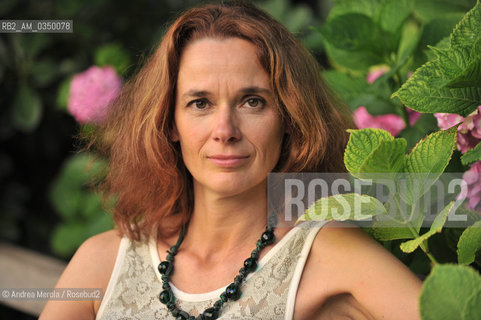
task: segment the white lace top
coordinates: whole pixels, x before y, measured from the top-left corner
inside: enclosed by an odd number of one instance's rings
[[[228,301],[221,309],[219,319],[292,319],[297,290],[303,269],[313,241],[324,222],[318,223],[304,223],[292,229],[259,261],[256,271],[248,275],[241,288],[242,295],[238,301]],[[160,261],[155,241],[145,242],[133,242],[124,237],[121,241],[113,272],[96,318],[98,320],[142,319],[147,320],[174,319],[164,304],[160,302],[158,297],[162,289],[161,276],[157,269]],[[171,283],[172,290],[176,298],[176,304],[182,309],[195,316],[212,306],[226,287],[220,288],[210,292],[198,294],[189,294],[178,289]]]

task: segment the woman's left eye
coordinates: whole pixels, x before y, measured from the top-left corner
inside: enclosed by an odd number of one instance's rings
[[[265,103],[265,101],[263,99],[259,98],[248,98],[244,104],[251,108],[255,108],[262,107]]]

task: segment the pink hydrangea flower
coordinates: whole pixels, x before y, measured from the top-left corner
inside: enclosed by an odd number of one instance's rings
[[[92,66],[87,70],[74,76],[71,82],[68,103],[68,110],[75,118],[80,123],[101,123],[105,118],[110,104],[120,93],[122,86],[122,80],[117,74],[114,68],[109,66],[103,67]]]
[[[356,125],[359,129],[370,128],[375,128],[387,130],[389,132],[394,136],[396,136],[405,128],[405,124],[403,120],[400,116],[393,114],[387,114],[383,115],[375,116],[370,115],[367,110],[364,106],[361,106],[354,111],[354,121]]]
[[[421,115],[422,114],[418,112],[409,108],[410,107],[406,107],[408,115],[409,121],[410,126],[414,126],[417,121]]]
[[[374,83],[374,81],[384,74],[390,70],[390,69],[388,66],[384,65],[378,65],[380,66],[375,66],[371,67],[366,77],[367,82],[370,84]]]
[[[477,110],[472,113],[465,118],[457,114],[437,113],[433,114],[437,119],[438,123],[438,127],[443,130],[448,129],[459,123],[461,123],[458,127],[457,141],[457,145],[458,149],[463,153],[470,149],[474,148],[481,140],[481,105]]]
[[[461,116],[457,114],[441,113],[434,113],[434,117],[435,116],[437,120],[438,126],[441,130],[446,130],[456,125],[464,120],[464,117]]]
[[[468,201],[467,202],[466,206],[468,209],[475,210],[481,213],[481,160],[471,165],[470,169],[463,174],[463,179],[467,184],[467,193],[466,197]]]

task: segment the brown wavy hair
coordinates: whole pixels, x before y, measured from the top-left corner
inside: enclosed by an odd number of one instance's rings
[[[90,147],[109,159],[109,172],[100,187],[106,199],[114,195],[116,202],[113,211],[114,221],[121,233],[138,240],[143,235],[168,236],[178,231],[179,227],[189,219],[193,209],[193,189],[192,178],[183,163],[179,145],[170,140],[172,130],[177,77],[182,50],[189,42],[208,37],[220,39],[234,37],[249,41],[256,46],[259,61],[269,76],[279,110],[287,133],[284,139],[280,158],[275,170],[281,172],[344,172],[343,154],[347,139],[346,129],[351,126],[350,117],[342,103],[337,103],[321,79],[319,67],[312,55],[301,45],[289,31],[267,14],[250,4],[236,2],[216,5],[207,5],[189,10],[176,19],[167,31],[160,44],[138,73],[126,83],[108,118],[95,135],[90,137]]]

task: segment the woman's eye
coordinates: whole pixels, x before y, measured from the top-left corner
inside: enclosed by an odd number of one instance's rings
[[[257,98],[251,98],[247,99],[245,104],[250,107],[253,108],[262,107],[264,103],[265,103],[263,99]]]
[[[207,106],[207,102],[204,100],[195,100],[190,103],[190,105],[194,106],[197,109],[205,109]]]

